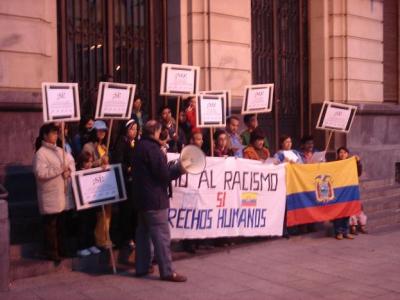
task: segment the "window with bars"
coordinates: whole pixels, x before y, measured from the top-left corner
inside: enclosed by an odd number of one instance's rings
[[[158,91],[161,65],[165,57],[164,49],[166,46],[164,28],[166,17],[166,1],[150,0],[58,0],[59,71],[59,80],[65,82],[79,82],[82,110],[84,114],[93,114],[95,106],[98,85],[98,81],[111,81],[136,84],[138,92],[146,102],[149,113],[157,111],[158,96],[154,91]]]
[[[252,78],[254,84],[261,83],[275,83],[273,113],[260,115],[260,124],[265,127],[272,149],[278,149],[279,135],[286,134],[291,136],[295,141],[299,141],[301,136],[309,132],[308,73],[307,10],[307,0],[252,0],[251,4],[252,14]]]

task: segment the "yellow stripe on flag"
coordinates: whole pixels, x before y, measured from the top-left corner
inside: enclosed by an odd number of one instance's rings
[[[316,181],[316,177],[323,175],[331,176],[331,182],[334,188],[356,185],[359,184],[357,169],[356,159],[354,157],[344,160],[324,163],[310,164],[294,164],[288,163],[286,166],[286,173],[287,195],[303,192],[315,191],[316,187],[315,183]]]

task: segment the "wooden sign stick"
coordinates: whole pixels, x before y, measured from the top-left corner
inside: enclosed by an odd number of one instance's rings
[[[62,160],[63,170],[65,170],[66,166],[66,161],[65,144],[65,121],[61,122],[61,131],[62,153]],[[68,183],[67,179],[64,178],[64,191],[67,197],[67,191]]]
[[[325,149],[325,151],[326,153],[329,147],[330,142],[333,135],[333,131],[330,131],[327,143]]]
[[[175,133],[178,137],[179,124],[179,120],[180,106],[181,98],[180,95],[177,99],[177,104],[176,119],[176,128]]]
[[[111,243],[111,245],[107,246],[107,247],[109,251],[111,262],[112,264],[113,274],[115,274],[117,273],[115,260],[113,250],[112,244],[111,240],[109,232],[109,228],[107,228],[106,220],[106,216],[105,207],[106,206],[102,205],[102,213],[104,221],[104,228],[106,240]]]
[[[109,155],[109,150],[111,138],[112,129],[113,125],[113,119],[111,119],[110,122],[110,124],[108,132],[107,142],[106,151],[106,155]]]
[[[211,155],[213,158],[214,154],[214,144],[213,139],[214,131],[212,127],[210,129],[210,143]]]

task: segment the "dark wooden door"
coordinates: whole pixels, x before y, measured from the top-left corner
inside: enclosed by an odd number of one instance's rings
[[[274,107],[272,113],[259,115],[260,125],[266,130],[270,143],[271,149],[278,150],[279,135],[286,134],[292,136],[296,147],[302,135],[309,132],[308,72],[307,14],[307,0],[252,0],[252,76],[253,84],[262,83],[275,83]]]

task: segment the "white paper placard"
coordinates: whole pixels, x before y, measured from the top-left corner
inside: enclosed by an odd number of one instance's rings
[[[231,90],[216,90],[214,91],[200,91],[199,94],[202,95],[219,95],[222,97],[226,98],[226,115],[229,116],[231,115],[232,100],[231,97]]]
[[[356,106],[324,101],[319,117],[316,128],[319,129],[343,132],[347,133],[350,129],[355,115],[357,110]]]
[[[132,110],[136,86],[135,84],[128,84],[108,82],[100,82],[96,108],[96,119],[130,119],[131,117]]]
[[[261,84],[257,85],[246,86],[245,89],[244,98],[242,106],[242,114],[249,114],[270,112],[272,111],[273,95],[274,84]]]
[[[196,116],[197,127],[204,127],[208,128],[215,127],[226,127],[226,98],[219,95],[199,95],[196,99],[197,103]]]
[[[78,83],[53,83],[43,82],[42,85],[42,93],[43,115],[43,119],[45,123],[53,122],[57,122],[80,121],[80,111],[79,100]]]
[[[198,94],[200,68],[196,66],[192,66],[171,64],[162,64],[161,76],[160,91],[160,95],[169,96],[194,96]]]
[[[96,168],[74,172],[72,175],[72,183],[75,201],[77,209],[78,210],[94,207],[116,202],[119,202],[127,199],[123,176],[120,163],[115,165],[111,165],[105,169],[101,168]]]

